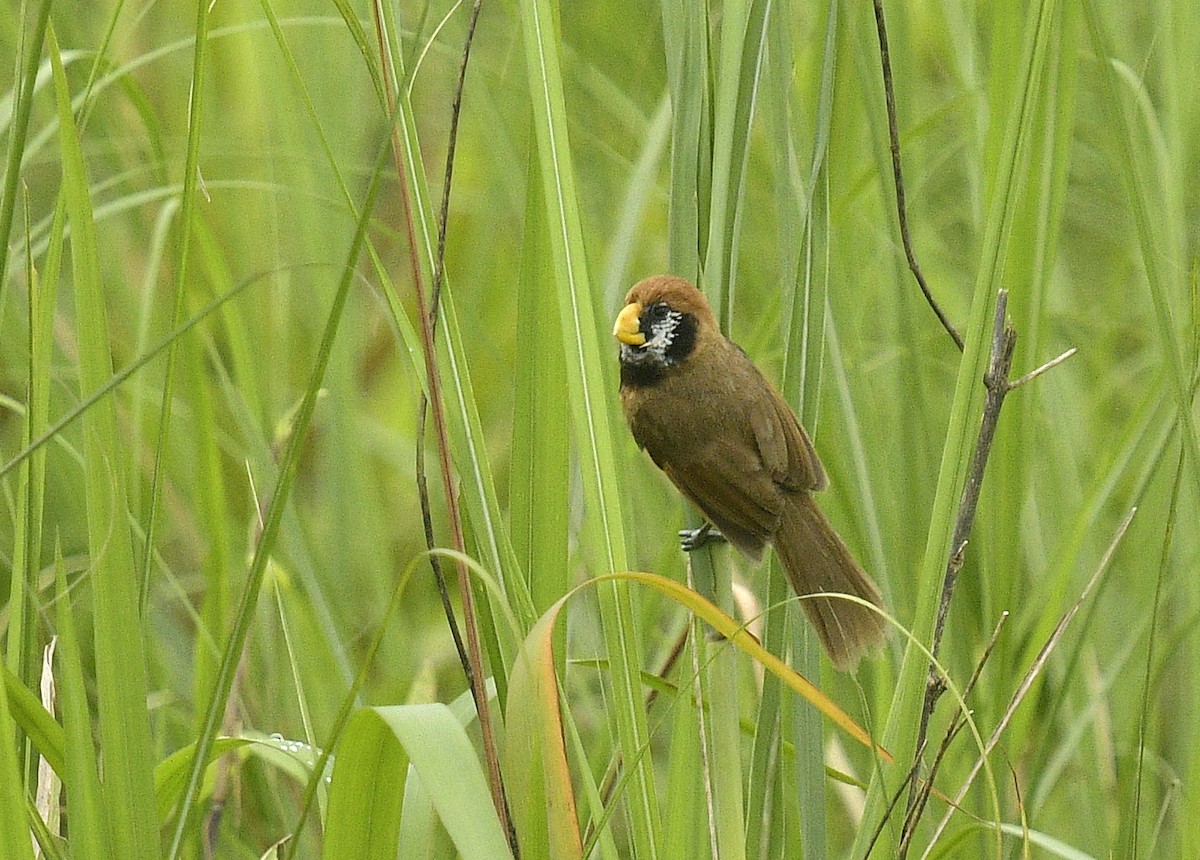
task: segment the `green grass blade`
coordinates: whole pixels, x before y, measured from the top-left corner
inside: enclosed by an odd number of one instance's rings
[[[509,492],[512,542],[526,578],[535,610],[542,613],[569,587],[568,542],[569,531],[568,510],[560,501],[569,494],[569,415],[566,401],[556,394],[568,386],[560,339],[556,337],[518,337]],[[560,325],[553,285],[542,275],[544,260],[549,256],[543,203],[532,193],[526,203],[525,234],[517,315],[518,320],[538,320],[545,329],[551,332]],[[531,159],[530,176],[538,175],[538,161]]]
[[[1097,856],[1078,849],[1061,839],[1015,824],[1002,824],[998,831],[1012,838],[1010,842],[1021,845],[1027,856],[1043,856],[1057,858],[1061,860],[1097,860]],[[937,847],[929,856],[935,860],[960,856],[963,850],[971,850],[966,838],[971,834],[989,829],[986,823],[971,824],[952,835]],[[1035,855],[1029,854],[1028,849],[1031,845],[1042,849],[1042,853]]]
[[[38,662],[35,600],[37,560],[41,558],[41,537],[45,471],[45,460],[43,456],[22,469],[17,482],[17,503],[13,533],[12,579],[8,602],[10,617],[4,663],[24,680],[33,683]],[[15,111],[3,125],[10,139],[3,192],[0,198],[0,328],[3,320],[9,286],[7,258],[35,87],[50,6],[47,0],[36,9],[32,28],[21,27],[22,52]],[[61,242],[46,264],[46,278],[40,283],[31,261],[27,261],[29,281],[29,360],[27,390],[29,405],[23,430],[23,448],[44,429],[47,420],[52,343],[46,327],[52,323],[61,254]],[[56,207],[54,223],[61,230],[65,212],[61,203]],[[32,242],[27,224],[25,242],[27,250]]]
[[[466,365],[451,291],[447,288],[443,295],[442,326],[446,335],[441,342],[443,367],[451,369],[443,374],[450,405],[452,448],[457,466],[465,479],[463,501],[484,561],[499,573],[506,585],[506,592],[520,612],[529,601],[523,592],[525,584],[513,575],[520,572],[503,530],[486,451],[482,444],[483,434]],[[407,144],[405,169],[409,171],[409,185],[416,199],[421,262],[428,272],[432,269],[433,231],[432,207],[426,190],[423,170],[414,154],[419,152],[412,109],[405,92],[401,97],[399,120],[403,139]],[[309,96],[280,24],[264,3],[277,42],[299,87],[340,190],[351,210],[356,209],[354,199],[348,191],[325,130],[321,126],[313,101]],[[391,311],[422,381],[423,377],[417,342],[386,268],[373,247],[367,246]],[[504,677],[497,675],[497,685],[503,697]]]
[[[397,860],[425,860],[432,857],[450,856],[453,849],[450,844],[434,846],[440,836],[444,842],[448,842],[438,825],[436,814],[428,795],[414,770],[409,768],[404,788],[404,813],[399,824]]]
[[[127,523],[126,476],[113,401],[101,400],[83,419],[87,516],[95,616],[96,651],[106,657],[97,664],[100,735],[107,767],[104,786],[107,817],[115,856],[150,856],[158,851],[158,822],[154,811],[151,735],[146,707],[147,681],[142,624],[138,612],[137,585],[129,575],[134,568],[132,540]],[[113,375],[96,236],[84,158],[71,111],[69,93],[52,27],[48,34],[54,70],[61,138],[64,192],[71,229],[72,264],[79,343],[79,375],[81,396],[102,387]]]
[[[1018,62],[1013,101],[1005,118],[1003,140],[996,162],[981,259],[974,290],[964,352],[959,367],[938,480],[928,539],[917,587],[917,607],[912,632],[917,642],[930,642],[957,509],[972,454],[984,392],[980,382],[987,365],[991,323],[997,291],[1002,284],[1009,239],[1019,209],[1021,182],[1020,168],[1027,155],[1039,88],[1046,70],[1047,43],[1054,35],[1057,2],[1045,0],[1028,19],[1024,53]],[[915,755],[916,732],[925,688],[927,659],[913,643],[906,649],[882,742],[892,751],[899,765],[882,767],[881,778],[872,779],[864,819],[866,825],[859,830],[853,851],[863,853],[889,799],[897,790]],[[883,830],[880,848],[895,851],[899,822]]]
[[[189,745],[173,752],[158,763],[155,769],[155,782],[156,800],[160,818],[165,821],[176,807],[186,788],[189,770],[194,752],[194,747]],[[252,743],[249,739],[221,737],[211,746],[206,767],[222,755]]]
[[[702,263],[702,282],[718,319],[727,330],[730,320],[730,294],[733,289],[731,278],[735,263],[733,256],[736,209],[741,188],[738,180],[750,130],[748,124],[738,122],[742,112],[741,91],[741,72],[750,15],[750,0],[737,0],[724,5],[722,11],[721,38],[715,49],[715,56],[712,110],[711,206],[707,229],[706,251]]]
[[[593,318],[594,300],[590,288],[577,195],[575,171],[566,132],[566,115],[556,23],[549,0],[524,0],[520,7],[528,77],[543,187],[531,191],[541,196],[545,204],[563,337],[575,444],[580,460],[586,510],[585,536],[595,562],[603,570],[623,570],[626,566],[626,550],[609,418],[612,399],[606,363],[601,357],[599,336],[609,325]],[[610,666],[619,746],[627,762],[634,762],[627,795],[634,857],[645,858],[657,856],[660,825],[652,762],[639,754],[649,741],[639,682],[640,658],[629,595],[625,587],[614,583],[600,590],[600,609]]]
[[[706,254],[711,188],[711,113],[709,21],[704,4],[687,0],[661,0],[661,11],[668,82],[672,107],[671,144],[671,175],[668,218],[668,270],[698,283],[701,261]]]
[[[202,1],[197,4],[192,74],[190,84],[187,148],[179,209],[179,245],[175,260],[175,290],[172,327],[177,327],[184,321],[187,287],[192,275],[190,267],[191,238],[199,173],[199,157],[203,95],[206,89],[204,75],[210,4]],[[143,612],[148,596],[165,466],[164,459],[168,452],[175,390],[178,341],[172,341],[168,349],[160,406],[158,432],[155,447],[141,576],[141,605]]]
[[[92,722],[88,705],[84,665],[61,554],[57,551],[55,564],[56,608],[55,615],[59,639],[58,654],[58,691],[63,723],[62,731],[65,737],[65,763],[61,772],[66,790],[67,812],[70,828],[71,855],[80,860],[99,860],[112,856],[103,794],[97,770],[98,759],[92,735]]]
[[[1061,32],[1049,46],[1045,81],[1039,94],[1041,122],[1033,135],[1021,206],[1025,213],[1015,224],[1005,278],[1010,287],[1009,311],[1020,337],[1019,350],[1032,363],[1041,362],[1048,350],[1062,350],[1061,342],[1047,342],[1055,335],[1043,323],[1056,286],[1051,261],[1057,258],[1072,159],[1071,146],[1075,132],[1076,72],[1079,55],[1078,36],[1081,20],[1078,8],[1068,4],[1063,10]],[[1049,386],[1037,383],[1006,404],[1002,432],[998,432],[988,471],[996,486],[1029,488],[1023,492],[1008,492],[989,496],[989,509],[995,513],[985,519],[978,541],[994,569],[1018,569],[1029,557],[1025,548],[1032,540],[1052,542],[1055,522],[1042,518],[1041,535],[1031,535],[1021,510],[1046,498],[1053,498],[1059,488],[1037,469],[1028,452],[1039,447],[1038,417],[1055,408]],[[1055,620],[1072,604],[1075,585],[1070,576],[1037,578],[1033,583],[1018,577],[996,579],[986,588],[981,580],[972,581],[957,599],[977,605],[981,618],[995,618],[1016,601],[1034,599],[1044,607],[1044,632],[1048,636]],[[1008,681],[997,676],[998,688],[986,687],[988,700],[1003,701]],[[1012,665],[1027,665],[1042,637],[1027,642],[1028,658]],[[1044,602],[1038,599],[1037,591],[1044,587],[1058,592]],[[1001,643],[1000,663],[1010,660],[1008,641]],[[976,638],[986,636],[986,629],[979,629]]]
[[[411,763],[443,825],[462,857],[509,858],[506,838],[495,815],[485,777],[471,741],[449,708],[440,704],[366,708],[355,715],[347,727],[333,772],[323,855],[328,858],[358,857],[391,860],[397,856],[397,843],[404,806],[405,773]]]
[[[9,695],[0,696],[0,813],[4,816],[5,826],[0,829],[0,850],[4,857],[14,860],[33,859],[33,853],[28,831],[26,797],[23,787],[21,760],[18,756],[15,742],[16,728],[9,706]],[[10,676],[9,671],[5,669],[6,682]]]
[[[453,289],[447,284],[443,286],[440,340],[442,375],[448,415],[451,419],[451,446],[455,464],[468,491],[462,494],[463,503],[476,540],[481,562],[498,577],[504,588],[504,595],[526,628],[532,623],[533,615],[528,591],[504,524],[490,460],[484,442],[484,426],[479,414]],[[489,655],[497,667],[495,674],[501,701],[506,701],[505,681],[497,666],[509,664],[515,646],[503,625],[498,623],[498,608],[489,604],[490,624],[501,630],[500,653]]]
[[[396,855],[401,816],[403,811],[403,777],[409,766],[407,751],[402,745],[391,741],[386,723],[373,710],[364,710],[352,717],[340,747],[333,774],[325,833],[325,857],[330,860],[350,856],[393,860]]]
[[[160,340],[145,353],[108,379],[101,387],[92,392],[23,449],[0,467],[0,478],[19,466],[53,440],[61,440],[63,430],[85,415],[93,406],[103,400],[144,367],[165,352],[172,342],[191,330],[231,300],[261,280],[251,277],[218,296],[181,326]]]
[[[379,103],[386,104],[385,89],[386,85],[384,81],[374,53],[374,40],[368,38],[355,9],[347,0],[333,0],[347,31],[351,36],[363,59],[366,69],[370,72],[373,86]]]
[[[209,751],[216,740],[236,672],[255,613],[268,559],[275,546],[288,497],[298,465],[299,453],[313,414],[358,262],[365,242],[370,217],[376,198],[387,147],[380,147],[369,185],[330,311],[327,317],[315,363],[280,460],[278,481],[270,498],[262,529],[228,638],[222,649],[222,656],[200,734],[196,742],[187,785],[175,823],[169,857],[178,857],[182,849],[192,809],[198,798]]]
[[[735,654],[722,643],[706,643],[704,627],[698,621],[693,625],[692,638],[702,668],[698,686],[701,697],[705,787],[706,797],[710,797],[709,826],[713,831],[713,849],[719,857],[741,858],[745,856],[744,789],[741,756],[741,676]],[[706,548],[689,556],[691,583],[697,592],[731,615],[736,611],[733,604],[732,559]]]
[[[766,22],[771,4],[765,0],[735,0],[724,5],[721,14],[721,31],[713,96],[713,141],[711,171],[711,205],[702,275],[703,286],[720,321],[727,330],[731,320],[737,281],[739,233],[752,126],[761,70],[765,55]]]
[[[21,175],[20,167],[26,154],[26,144],[34,91],[52,0],[43,0],[36,8],[36,17],[31,28],[21,28],[22,42],[20,90],[15,102],[12,124],[9,130],[9,145],[5,169],[3,195],[0,199],[0,310],[5,306],[4,298],[7,290],[8,255]]]
[[[829,240],[830,204],[828,147],[830,138],[837,64],[839,15],[834,1],[826,7],[824,51],[820,66],[817,106],[807,178],[799,174],[799,108],[793,105],[793,76],[797,66],[790,38],[790,4],[784,2],[770,20],[769,39],[770,62],[766,79],[766,113],[773,140],[773,172],[778,230],[778,250],[784,317],[782,391],[814,438],[819,439],[819,411],[830,277]],[[792,813],[782,786],[791,785],[808,800],[795,811],[801,834],[800,850],[807,859],[828,856],[826,813],[824,727],[817,714],[797,701],[784,725],[791,727],[790,739],[796,752],[792,769],[781,773],[776,783],[781,793],[771,805],[772,831],[759,841],[785,845],[788,838],[786,820]],[[772,653],[784,653],[790,639],[793,667],[811,677],[820,677],[821,649],[807,629],[794,600],[785,613],[770,613],[765,638]],[[778,562],[773,562],[768,573],[769,606],[778,604],[791,594]],[[780,684],[773,676],[764,681],[760,726],[769,718],[767,709],[780,707]],[[752,787],[765,783],[766,773],[751,776]],[[774,760],[778,762],[783,735],[776,735]],[[767,759],[764,750],[760,770],[765,770]]]
[[[660,4],[668,88],[672,111],[670,135],[670,176],[667,241],[668,271],[700,284],[704,260],[714,251],[709,245],[713,206],[713,155],[714,93],[711,66],[714,60],[709,13],[705,4],[686,0],[663,0]],[[669,805],[665,813],[666,840],[663,848],[670,857],[703,856],[711,851],[713,828],[704,777],[707,772],[704,756],[709,747],[700,740],[712,721],[703,719],[700,711],[688,710],[678,715],[673,727],[672,758],[668,775],[671,797],[690,797],[693,801]],[[710,553],[693,553],[691,560],[694,580],[713,581]],[[691,644],[683,656],[697,666],[703,658],[704,642]],[[692,694],[704,697],[704,685],[698,676]],[[741,779],[740,766],[732,779]]]
[[[191,428],[195,434],[197,517],[209,541],[209,551],[204,563],[205,599],[200,609],[203,632],[198,635],[193,663],[195,696],[199,701],[213,688],[219,657],[215,643],[219,640],[231,614],[235,571],[233,521],[229,503],[227,484],[222,473],[214,392],[205,384],[203,347],[193,338],[184,338],[180,344],[182,395],[191,406],[192,415]],[[203,714],[195,713],[194,724],[199,729]]]
[[[38,697],[23,684],[19,678],[8,669],[4,667],[4,686],[9,714],[41,755],[57,773],[62,774],[65,768],[66,742],[63,729],[41,703]]]
[[[664,808],[664,860],[691,860],[710,854],[709,830],[707,823],[708,812],[701,779],[703,771],[700,712],[696,707],[676,707],[671,731],[670,754],[665,790],[673,801]],[[677,677],[685,679],[691,678],[695,659],[692,648],[689,644],[681,658]],[[700,696],[696,686],[686,691],[680,691],[680,695]]]
[[[1128,118],[1109,39],[1094,2],[1083,3],[1084,15],[1094,47],[1101,60],[1104,100],[1120,155],[1120,176],[1130,204],[1139,242],[1140,258],[1151,297],[1162,350],[1165,356],[1183,433],[1185,448],[1191,464],[1189,471],[1195,492],[1200,492],[1200,443],[1193,414],[1192,369],[1185,366],[1177,319],[1182,315],[1171,305],[1187,294],[1176,274],[1183,269],[1164,265],[1164,260],[1175,259],[1164,252],[1157,222],[1160,200],[1170,201],[1177,178],[1162,175],[1153,180],[1148,174],[1158,165],[1149,168],[1144,164],[1146,151],[1135,139],[1131,122]],[[1154,153],[1166,148],[1160,143],[1148,151]],[[1181,216],[1177,214],[1171,223],[1182,223]]]
[[[17,480],[17,504],[13,527],[14,537],[11,586],[8,604],[10,615],[6,665],[24,679],[33,682],[37,638],[35,621],[38,562],[42,556],[42,537],[46,482],[46,456],[43,450],[22,463]],[[53,348],[53,327],[61,263],[66,214],[62,195],[55,206],[50,252],[46,258],[44,278],[39,278],[37,270],[29,265],[29,362],[26,389],[29,402],[21,442],[24,450],[45,432],[49,421]]]
[[[506,737],[505,770],[510,796],[520,801],[513,804],[514,820],[523,856],[562,858],[566,860],[583,857],[573,787],[567,761],[554,654],[555,628],[562,604],[558,603],[544,613],[526,639],[512,668],[510,681],[512,693],[505,714]]]
[[[453,289],[447,278],[442,287],[438,350],[450,435],[451,453],[464,485],[461,500],[477,541],[480,561],[500,579],[510,604],[527,627],[534,619],[527,588],[504,526],[492,468],[484,440],[484,428],[479,415]],[[421,150],[416,118],[408,93],[403,89],[397,97],[398,117],[402,143],[403,170],[407,173],[409,189],[412,197],[418,247],[416,251],[427,284],[431,284],[437,241],[435,207],[420,158]],[[496,609],[484,603],[490,618],[481,619],[482,627],[501,631],[497,644],[501,653],[488,655],[496,666],[510,663],[515,645],[505,634],[505,626],[496,622]],[[506,698],[506,684],[502,672],[494,673],[502,703]],[[388,302],[395,314],[401,305],[394,295]],[[384,290],[395,294],[395,284],[384,278]]]

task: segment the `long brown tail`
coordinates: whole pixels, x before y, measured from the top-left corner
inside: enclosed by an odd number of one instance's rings
[[[796,493],[785,508],[773,543],[795,592],[801,596],[822,592],[843,593],[853,595],[877,606],[883,606],[879,590],[855,560],[808,493]],[[884,642],[886,629],[884,619],[867,607],[841,598],[811,598],[800,601],[834,666],[840,670],[853,670],[863,654],[878,649]]]

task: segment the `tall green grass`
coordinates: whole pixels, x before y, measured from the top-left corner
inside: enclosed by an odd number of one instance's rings
[[[1171,857],[1200,853],[1197,535],[1200,471],[1194,403],[1200,342],[1195,165],[1200,148],[1200,12],[1193,3],[886,4],[915,247],[934,291],[967,338],[960,355],[920,297],[899,245],[875,23],[870,4],[668,0],[624,6],[523,1],[484,6],[465,90],[437,351],[508,794],[524,856],[816,858],[896,854],[942,574],[979,419],[995,295],[1007,288],[1019,375],[1074,346],[1077,356],[1008,396],[940,655],[954,690],[966,683],[1003,612],[1010,616],[970,697],[971,726],[949,746],[909,856]],[[13,4],[1,30],[0,125],[7,153],[0,216],[0,614],[7,695],[0,697],[0,855],[69,857],[259,857],[292,834],[283,856],[494,857],[509,851],[488,797],[474,713],[427,566],[414,471],[416,405],[425,381],[408,255],[431,277],[449,105],[465,32],[463,8],[259,1],[136,8]],[[789,660],[894,756],[894,764],[819,713],[794,677],[746,654],[736,629],[663,579],[595,577],[637,570],[689,582],[674,532],[695,518],[628,435],[619,412],[611,322],[629,283],[668,269],[698,281],[729,330],[798,408],[832,478],[821,505],[882,588],[897,629],[885,654],[848,677],[827,667],[774,563],[755,569],[725,548],[692,555],[691,582],[718,607],[757,623],[766,650]],[[976,762],[1061,617],[1079,609],[982,765]],[[39,756],[63,778],[64,833],[34,804]],[[42,649],[57,635],[55,713],[38,704]],[[417,248],[408,248],[395,170],[412,190]],[[959,704],[946,694],[930,725],[935,748]],[[397,110],[389,114],[379,44],[399,77]],[[433,492],[435,533],[449,546],[445,501]],[[1116,552],[1082,605],[1078,598],[1112,545]],[[748,584],[756,603],[736,611],[732,584]]]

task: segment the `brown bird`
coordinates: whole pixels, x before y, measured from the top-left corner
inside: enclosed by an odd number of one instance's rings
[[[620,345],[621,402],[634,438],[677,487],[734,546],[754,560],[759,560],[767,543],[774,546],[794,590],[802,596],[820,592],[846,593],[881,607],[881,596],[812,499],[811,493],[826,488],[827,476],[808,436],[785,400],[742,351],[721,333],[704,294],[685,279],[672,276],[655,276],[641,281],[630,290],[613,330]],[[833,664],[842,670],[854,668],[863,654],[878,648],[884,641],[884,619],[866,606],[839,598],[810,598],[801,602]]]

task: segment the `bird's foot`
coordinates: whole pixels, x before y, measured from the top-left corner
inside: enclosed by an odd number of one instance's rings
[[[707,522],[697,528],[680,530],[678,534],[681,548],[684,552],[691,552],[701,548],[710,542],[725,542],[726,538],[717,528],[710,523]]]

